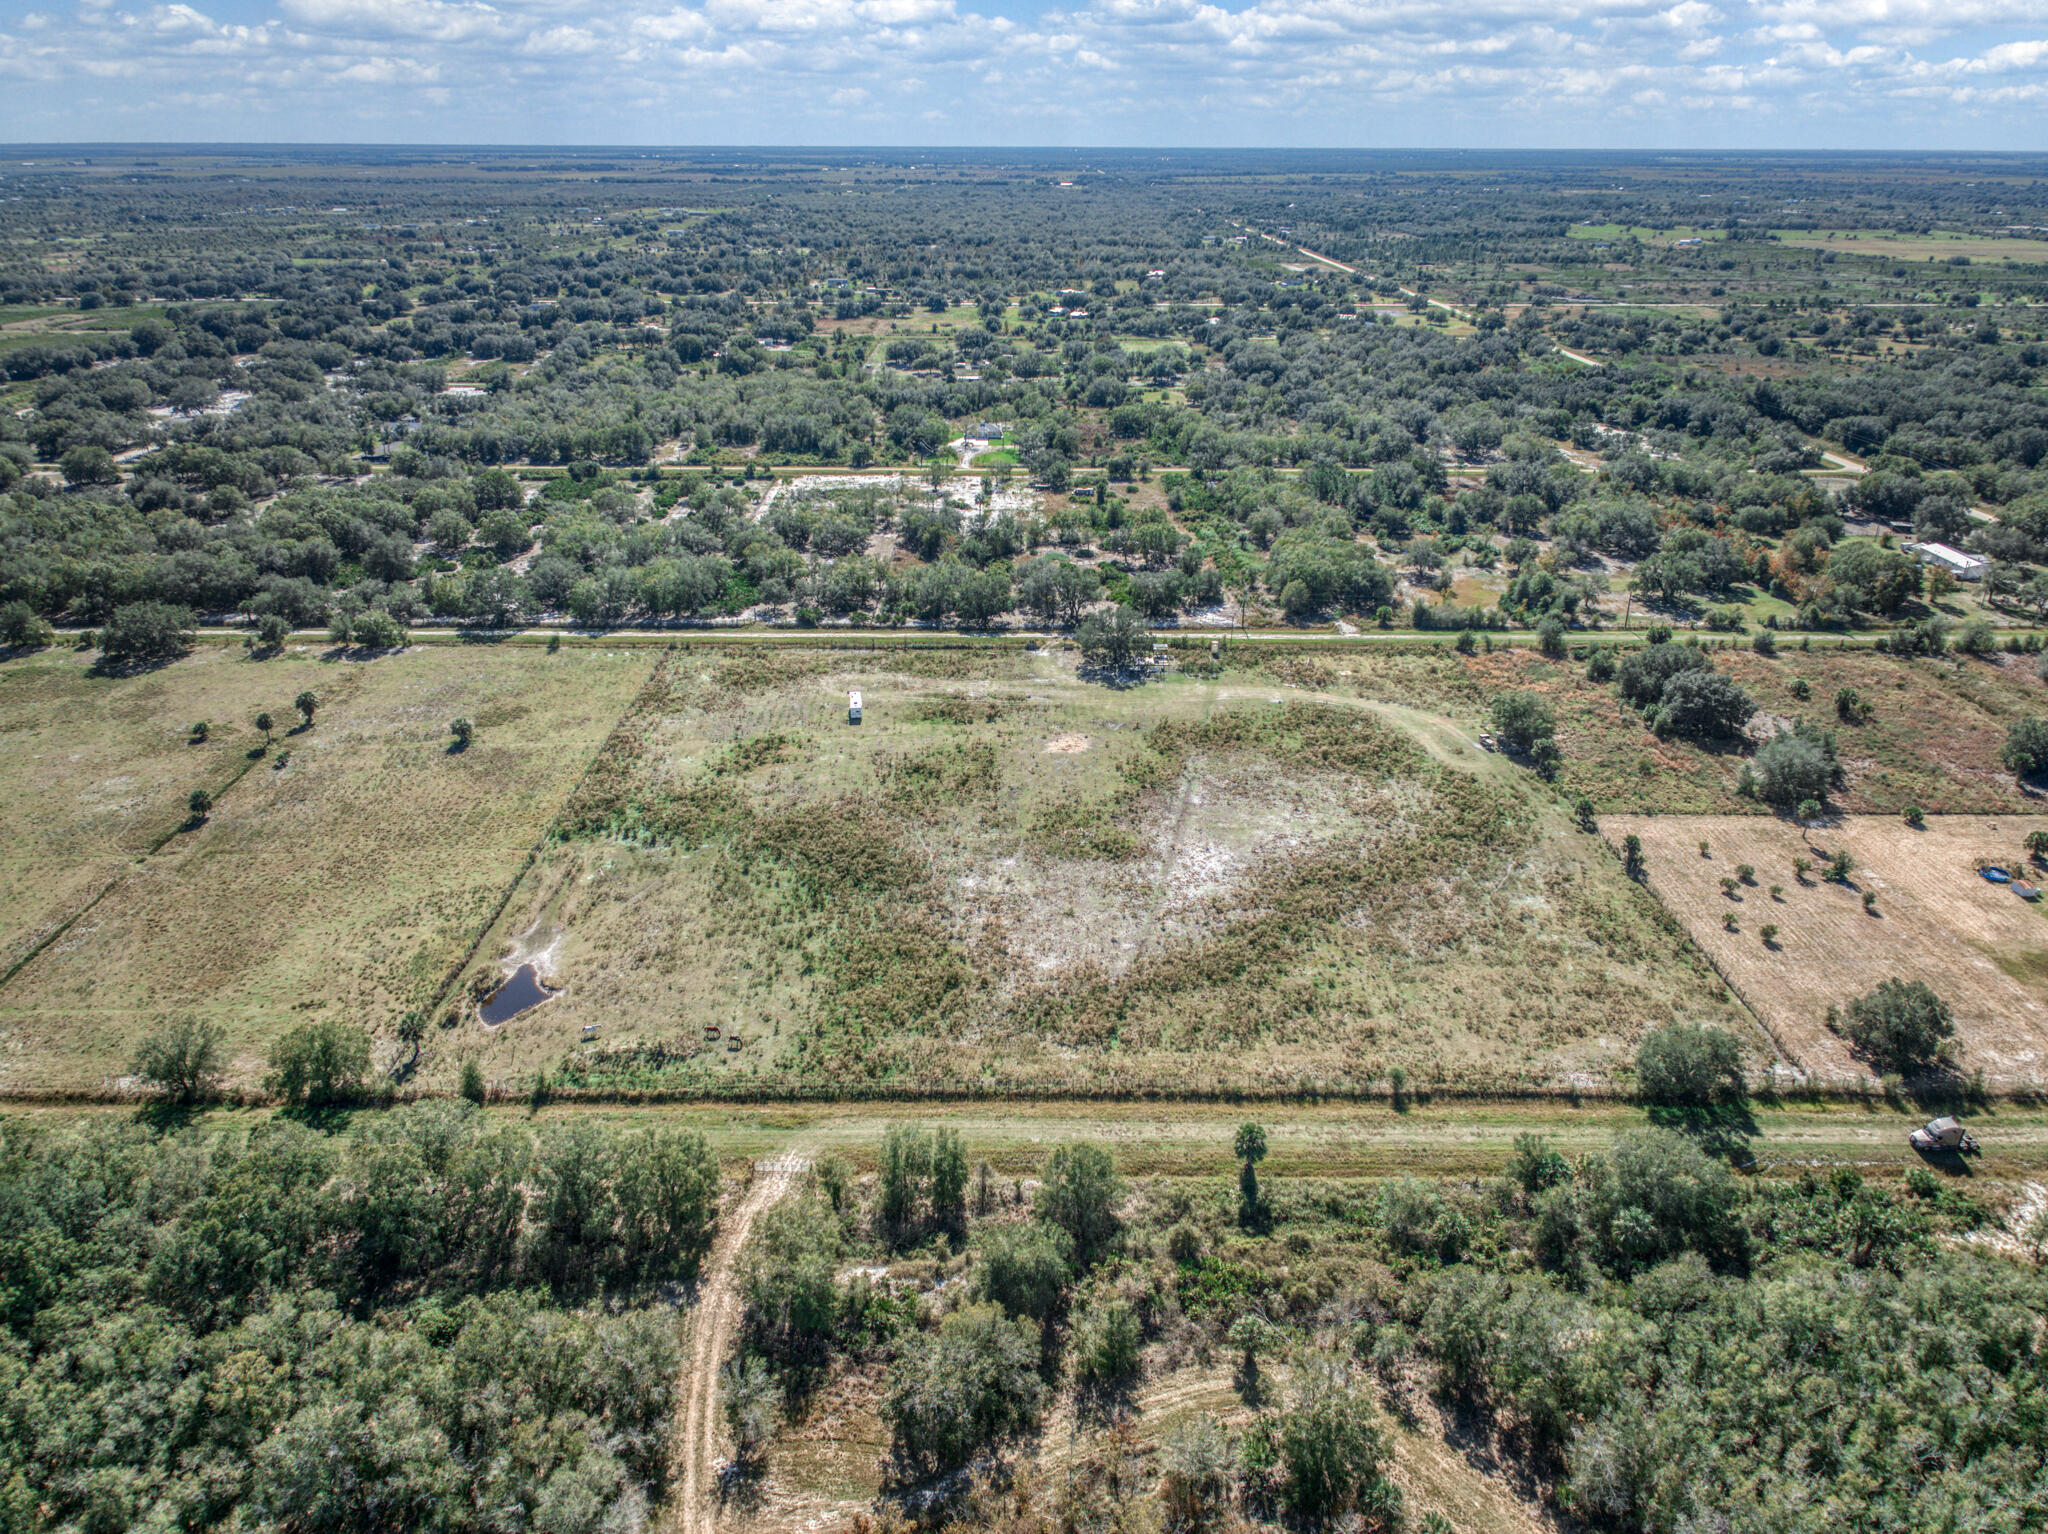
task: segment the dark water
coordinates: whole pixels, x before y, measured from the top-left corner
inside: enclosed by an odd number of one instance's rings
[[[520,967],[501,987],[482,1003],[481,1015],[484,1022],[495,1025],[503,1022],[543,1002],[556,993],[540,983],[534,964],[529,963]]]

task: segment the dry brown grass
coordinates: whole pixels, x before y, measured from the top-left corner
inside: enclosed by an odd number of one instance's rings
[[[1894,817],[1849,817],[1805,835],[1792,822],[1758,817],[1680,816],[1606,817],[1602,829],[1617,843],[1631,831],[1643,839],[1649,884],[1761,1017],[1792,1060],[1824,1082],[1869,1081],[1869,1074],[1825,1024],[1826,1013],[1891,977],[1928,982],[1954,1009],[1966,1071],[1980,1069],[1994,1090],[2048,1082],[2048,911],[1977,875],[1980,858],[2019,869],[2025,835],[2048,827],[2048,817],[2001,815],[1985,817],[1930,817],[1921,831]],[[1817,869],[1837,848],[1849,851],[1856,867],[1849,887],[1820,881]],[[1727,897],[1720,884],[1744,862],[1753,866],[1756,882]],[[1807,858],[1817,867],[1804,884],[1794,877],[1794,858]],[[1766,923],[1779,928],[1774,946],[1761,940]],[[1863,891],[1875,892],[1874,910],[1864,909]],[[1736,917],[1736,931],[1723,927],[1728,913]]]
[[[1915,803],[1930,814],[2026,812],[2042,802],[1998,761],[2009,727],[2019,717],[2048,713],[2048,689],[2033,675],[2033,657],[1902,659],[1821,639],[1806,651],[1787,643],[1773,659],[1756,655],[1742,642],[1712,652],[1713,663],[1746,689],[1774,728],[1802,718],[1834,731],[1846,779],[1833,800],[1851,813],[1896,813]],[[1504,689],[1528,689],[1544,696],[1555,710],[1564,763],[1557,785],[1568,800],[1588,796],[1602,812],[1761,813],[1761,807],[1735,792],[1749,750],[1740,742],[1709,750],[1679,739],[1661,740],[1644,726],[1642,712],[1622,702],[1616,684],[1591,684],[1583,662],[1547,660],[1526,646],[1461,657],[1450,651],[1354,654],[1331,658],[1335,678],[1321,683],[1331,693],[1438,712],[1469,730],[1485,728],[1492,700]],[[1834,699],[1842,688],[1853,688],[1869,708],[1868,719],[1852,726],[1837,719]],[[1257,663],[1269,672],[1282,658],[1252,655],[1243,647],[1229,653],[1232,666]]]
[[[225,1026],[239,1084],[259,1076],[270,1039],[305,1018],[336,1015],[388,1039],[407,1010],[428,1006],[478,933],[598,744],[651,666],[650,657],[594,651],[556,656],[517,647],[424,648],[366,662],[295,659],[256,663],[213,649],[148,675],[110,682],[59,673],[19,709],[16,741],[52,767],[21,784],[67,832],[53,846],[85,854],[74,867],[101,867],[108,852],[129,853],[184,821],[183,802],[194,780],[218,787],[257,738],[246,720],[258,705],[289,723],[294,693],[309,685],[323,698],[315,729],[288,739],[289,765],[279,770],[277,754],[256,763],[221,795],[206,826],[178,834],[145,861],[124,860],[104,899],[0,989],[0,1087],[18,1090],[104,1088],[121,1072],[139,1038],[167,1014],[191,1011]],[[185,746],[182,726],[208,715],[241,721],[217,749]],[[475,719],[479,733],[467,752],[449,752],[448,722],[461,714]],[[104,819],[94,807],[124,779],[125,814]]]
[[[294,723],[290,700],[303,688],[338,694],[350,685],[351,667],[325,666],[304,652],[253,665],[240,650],[207,647],[169,669],[118,679],[93,674],[90,653],[51,651],[0,665],[0,741],[5,741],[6,793],[0,796],[0,973],[187,819],[186,801],[195,787],[217,790],[244,766],[244,753],[257,738],[250,722],[261,709]],[[212,727],[207,743],[191,744],[188,726],[203,719]]]

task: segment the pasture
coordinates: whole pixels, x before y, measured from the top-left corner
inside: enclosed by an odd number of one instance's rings
[[[272,1037],[298,1021],[328,1014],[370,1026],[390,1059],[402,1015],[431,1005],[653,661],[642,654],[479,646],[416,649],[363,661],[311,649],[259,661],[213,646],[158,670],[127,677],[98,677],[76,656],[35,657],[0,666],[0,718],[13,758],[1,868],[9,968],[65,923],[72,924],[0,985],[0,1087],[15,1090],[102,1090],[121,1074],[137,1040],[167,1014],[194,1013],[226,1028],[235,1084],[252,1085]],[[310,687],[321,699],[314,727],[294,734],[293,697]],[[186,799],[196,786],[215,793],[211,818],[187,828]],[[476,722],[474,744],[451,752],[448,724],[460,715]],[[251,721],[260,709],[275,716],[279,738],[266,754]],[[190,745],[189,725],[212,723],[206,744]]]
[[[1792,1062],[1826,1084],[1870,1079],[1870,1072],[1825,1025],[1829,1005],[1842,1007],[1889,977],[1928,982],[1953,1008],[1965,1073],[1981,1070],[1991,1090],[2037,1089],[2048,1076],[2048,911],[1977,875],[1980,860],[2025,868],[2022,844],[2028,832],[2048,828],[2048,816],[1929,817],[1923,830],[1888,816],[1850,816],[1804,833],[1793,823],[1776,818],[1660,815],[1605,818],[1602,831],[1616,842],[1631,832],[1643,838],[1647,882],[1760,1017]],[[1836,850],[1848,850],[1855,864],[1848,883],[1823,882],[1817,871]],[[1793,860],[1806,859],[1816,871],[1799,876]],[[1755,871],[1750,882],[1738,877],[1744,863]]]
[[[1646,839],[1701,814],[1767,839],[1780,828],[1734,789],[1748,750],[1660,739],[1579,661],[1546,659],[1531,649],[1285,652],[1241,645],[1127,685],[1080,673],[1073,649],[771,647],[682,641],[665,651],[448,645],[362,661],[314,647],[259,662],[220,647],[131,678],[98,676],[74,653],[0,665],[0,722],[18,760],[0,862],[2,1086],[17,1091],[106,1089],[159,1018],[192,1011],[229,1029],[236,1085],[253,1085],[274,1036],[305,1017],[338,1016],[370,1028],[384,1066],[412,1056],[397,1034],[406,1017],[431,1012],[412,1083],[445,1091],[472,1058],[499,1091],[522,1094],[538,1075],[570,1095],[861,1097],[933,1090],[999,1094],[1596,1091],[1615,1079],[1645,1029],[1679,1017],[1733,1027],[1760,1065],[1773,1049],[1705,960],[1726,950],[1718,909],[1651,878],[1691,937],[1566,812],[1590,797],[1605,833],[1648,811]],[[2005,731],[2042,693],[2026,660],[1906,660],[1823,646],[1767,658],[1733,647],[1714,659],[1754,694],[1767,725],[1804,716],[1835,728],[1845,776],[1833,802],[1848,812],[2025,815],[2034,801],[1996,762]],[[1564,762],[1555,786],[1477,745],[1495,696],[1534,690],[1554,705]],[[1849,1076],[1845,1067],[1739,965],[1728,976],[1805,1064]],[[477,1002],[526,962],[560,992],[527,1013],[487,1026]],[[294,726],[290,700],[308,686],[322,698],[315,726],[258,753],[257,710]],[[1987,1078],[2020,1080],[2031,1057],[1984,1045]],[[1870,704],[1864,723],[1831,718],[1844,686]],[[447,723],[474,717],[476,744],[451,753]],[[194,786],[217,795],[210,820],[187,824]]]
[[[1774,231],[1774,237],[1785,246],[1908,261],[1946,261],[1957,256],[1981,263],[2048,261],[2048,240],[2014,236],[1987,235],[1935,230],[1922,233],[1909,233],[1892,230],[1789,230]]]

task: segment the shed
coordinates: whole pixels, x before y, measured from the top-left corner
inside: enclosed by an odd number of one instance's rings
[[[848,717],[848,723],[856,725],[862,722],[863,711],[862,696],[858,690],[849,692]]]
[[[1959,580],[1982,580],[1988,571],[1989,561],[1981,557],[1969,554],[1938,541],[1912,545],[1912,551],[1923,563],[1946,569]]]

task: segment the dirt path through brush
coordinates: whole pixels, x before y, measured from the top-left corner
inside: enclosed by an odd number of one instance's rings
[[[742,1311],[736,1284],[736,1267],[756,1217],[791,1191],[810,1164],[803,1147],[793,1147],[774,1159],[756,1163],[754,1180],[736,1207],[720,1220],[718,1233],[705,1268],[691,1327],[690,1346],[683,1386],[684,1399],[675,1500],[666,1526],[683,1534],[711,1534],[716,1518],[715,1493],[720,1442],[717,1375],[730,1347]]]

